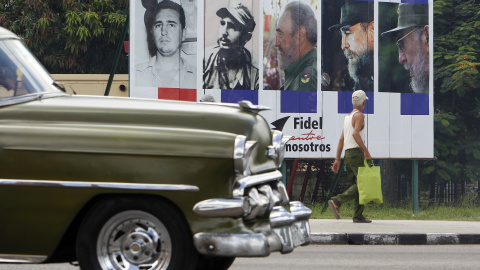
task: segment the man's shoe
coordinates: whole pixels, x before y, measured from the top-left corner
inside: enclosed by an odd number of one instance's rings
[[[330,200],[329,199],[328,204],[331,210],[333,215],[336,219],[340,219],[341,217],[339,213],[337,205],[332,201],[334,200]]]
[[[354,219],[353,222],[356,223],[370,223],[373,221],[367,218],[363,217],[360,219]]]

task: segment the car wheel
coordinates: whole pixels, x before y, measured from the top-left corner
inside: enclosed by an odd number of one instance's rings
[[[230,257],[210,256],[200,255],[197,266],[196,270],[227,270],[233,263],[235,259],[235,257]]]
[[[82,270],[108,270],[112,269],[125,270],[141,269],[146,270],[182,269],[194,269],[197,262],[198,254],[193,245],[191,233],[184,218],[174,206],[166,202],[155,200],[129,199],[116,199],[102,202],[96,205],[87,215],[80,227],[77,242],[77,259]]]

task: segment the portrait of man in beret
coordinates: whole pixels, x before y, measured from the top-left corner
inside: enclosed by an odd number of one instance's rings
[[[205,31],[209,30],[218,29],[215,46],[206,47],[203,68],[203,89],[224,89],[247,90],[259,90],[259,77],[258,58],[248,49],[244,46],[252,39],[256,24],[252,11],[243,3],[239,1],[233,1],[227,6],[221,7],[215,11],[215,17],[206,17],[206,23]],[[210,21],[215,24],[206,24]],[[214,4],[211,0],[210,4]]]

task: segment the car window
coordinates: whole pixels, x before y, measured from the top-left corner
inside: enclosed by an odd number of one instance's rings
[[[58,91],[57,89],[52,86],[53,80],[48,73],[38,61],[23,44],[20,40],[12,39],[8,39],[6,40],[0,40],[0,99],[22,96],[30,94],[45,92]]]

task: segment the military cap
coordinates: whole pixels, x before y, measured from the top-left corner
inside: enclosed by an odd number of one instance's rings
[[[428,25],[428,5],[423,4],[419,4],[401,3],[398,7],[398,20],[397,27],[385,32],[381,34],[384,37],[393,37],[397,36],[397,32],[411,27],[419,27],[423,26]]]
[[[249,9],[243,4],[239,2],[233,1],[232,1],[228,7],[220,8],[215,14],[221,18],[229,17],[233,19],[237,22],[246,27],[247,31],[252,33],[254,29],[256,24],[254,20],[254,18]]]
[[[329,27],[330,32],[331,31],[347,25],[354,25],[361,22],[370,22],[374,20],[373,2],[367,1],[350,1],[345,4],[341,9],[341,14],[340,23]]]

